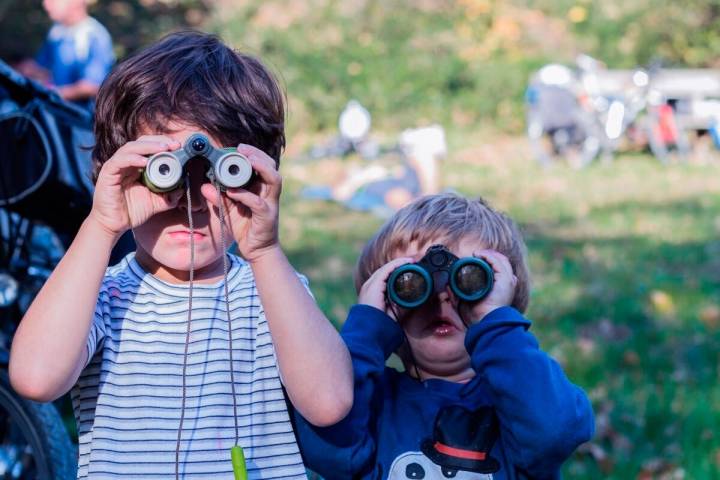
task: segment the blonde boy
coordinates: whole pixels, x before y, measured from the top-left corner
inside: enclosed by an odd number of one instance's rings
[[[310,467],[331,479],[533,479],[558,478],[561,465],[574,449],[593,435],[592,407],[583,391],[569,381],[558,364],[544,352],[528,329],[531,323],[523,315],[529,300],[529,277],[523,240],[513,221],[481,200],[471,200],[451,193],[421,197],[395,214],[368,243],[358,262],[355,281],[359,294],[358,305],[353,306],[341,333],[351,353],[355,375],[355,398],[350,415],[330,428],[315,427],[298,417],[297,426],[302,451]],[[434,289],[428,300],[414,308],[402,308],[387,298],[388,280],[394,270],[411,262],[420,265],[433,246],[459,261],[482,259],[491,267],[494,283],[487,296],[475,302],[463,301],[444,275],[432,274]],[[384,366],[391,353],[398,352],[404,363],[404,373]]]

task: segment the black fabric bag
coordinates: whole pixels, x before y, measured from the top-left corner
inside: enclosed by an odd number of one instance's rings
[[[19,214],[26,218],[43,222],[62,234],[74,234],[91,209],[93,187],[91,179],[92,114],[63,100],[54,92],[20,75],[6,64],[0,60],[0,207]]]

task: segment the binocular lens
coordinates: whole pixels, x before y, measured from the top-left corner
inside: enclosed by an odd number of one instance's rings
[[[488,285],[488,276],[486,271],[478,265],[472,264],[467,264],[458,269],[456,273],[455,283],[458,289],[463,293],[467,295],[472,295],[477,292],[486,290]]]
[[[426,279],[423,276],[416,272],[408,271],[397,276],[393,284],[395,295],[401,300],[408,303],[412,303],[416,302],[424,296],[429,289]]]
[[[252,168],[248,159],[244,156],[235,152],[231,152],[222,156],[217,162],[215,166],[215,174],[218,181],[226,187],[233,188],[241,187],[248,183],[252,176]]]
[[[494,279],[492,267],[482,259],[473,257],[465,257],[457,261],[452,269],[450,283],[453,290],[458,297],[465,301],[478,301],[488,294],[493,287]]]
[[[156,191],[165,191],[173,189],[180,183],[182,175],[182,166],[176,157],[168,153],[162,153],[154,155],[149,161],[144,171],[146,180],[146,184],[153,186]]]

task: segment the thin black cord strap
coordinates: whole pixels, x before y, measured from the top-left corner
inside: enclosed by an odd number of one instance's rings
[[[179,457],[181,437],[183,426],[185,413],[186,393],[186,378],[187,360],[191,328],[191,320],[193,291],[194,269],[194,228],[192,214],[192,207],[190,181],[190,176],[188,172],[186,175],[186,194],[188,207],[188,221],[190,233],[190,264],[188,314],[186,336],[184,350],[182,377],[182,394],[180,424],[179,424],[176,447],[175,470],[175,479],[179,480]]]
[[[219,184],[216,179],[214,182],[217,192],[219,215],[221,230],[221,241],[223,257],[224,288],[226,312],[229,333],[228,338],[229,351],[230,373],[234,416],[233,414],[235,433],[235,445],[239,444],[239,432],[237,406],[234,376],[233,347],[233,337],[232,323],[230,311],[228,287],[228,261],[226,252],[227,248],[225,237],[227,227],[225,221],[225,209]]]
[[[407,335],[404,335],[408,351],[412,365],[414,368],[418,381],[422,382],[423,380],[418,368],[409,340],[407,339]],[[389,307],[393,314],[398,325],[400,324],[400,318],[398,312],[395,307],[395,305],[391,300],[387,300]]]

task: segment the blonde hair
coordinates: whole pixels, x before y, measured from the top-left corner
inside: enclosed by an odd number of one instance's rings
[[[358,292],[372,273],[392,259],[401,251],[412,245],[423,246],[431,242],[444,244],[451,249],[465,239],[477,241],[485,248],[496,250],[508,258],[518,281],[512,306],[521,312],[525,311],[529,303],[530,277],[527,261],[526,247],[518,227],[507,215],[495,210],[483,198],[471,199],[450,193],[422,196],[403,208],[387,221],[366,245],[357,263],[354,274],[355,285]]]

